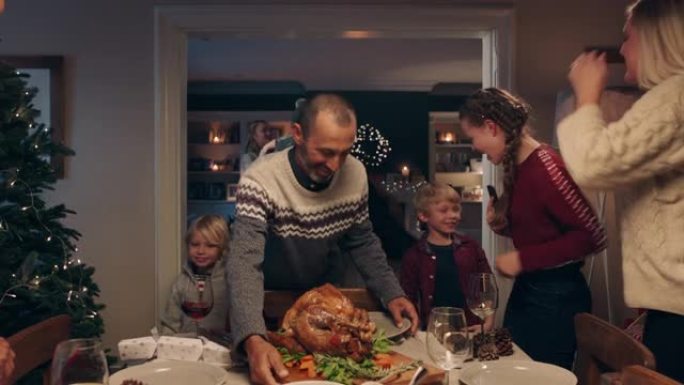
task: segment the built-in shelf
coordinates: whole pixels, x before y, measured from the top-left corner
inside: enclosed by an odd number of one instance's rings
[[[199,199],[200,200],[190,199],[189,198],[188,203],[200,203],[198,204],[204,203],[208,204],[227,203],[235,203],[235,199],[233,197],[232,199],[224,200],[215,200],[203,199],[205,200]]]
[[[472,144],[466,143],[435,143],[435,147],[438,149],[443,148],[473,148]]]
[[[215,147],[234,148],[239,148],[240,144],[238,143],[221,143],[191,142],[193,143],[188,143],[188,146],[207,147]]]
[[[241,173],[238,171],[187,171],[188,175],[205,175],[203,176],[210,175],[238,175]]]

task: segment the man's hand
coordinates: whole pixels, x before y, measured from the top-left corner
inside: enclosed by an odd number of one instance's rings
[[[274,385],[278,384],[274,375],[275,374],[279,380],[282,380],[290,374],[283,364],[281,356],[274,346],[269,343],[262,337],[258,335],[252,335],[245,340],[244,345],[248,358],[250,373],[250,381],[255,384],[268,385]]]
[[[507,252],[496,257],[495,263],[497,268],[501,274],[510,277],[514,277],[518,275],[522,270],[522,264],[521,266],[520,256],[518,251]]]
[[[594,51],[580,54],[571,65],[568,77],[575,94],[577,109],[588,104],[598,104],[602,93],[606,85],[608,76],[608,71],[606,59],[606,54]]]
[[[0,337],[0,385],[4,385],[9,384],[12,374],[14,370],[14,362],[15,354],[6,340]]]
[[[420,322],[418,316],[417,312],[413,304],[405,297],[397,297],[388,302],[387,305],[388,309],[392,316],[396,325],[399,327],[404,320],[404,316],[406,316],[410,319],[412,324],[410,330],[411,334],[415,334],[418,328]]]

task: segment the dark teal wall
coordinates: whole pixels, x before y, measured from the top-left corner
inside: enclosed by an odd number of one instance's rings
[[[384,164],[375,169],[370,168],[368,172],[399,172],[401,165],[406,164],[414,170],[419,169],[426,176],[428,171],[428,111],[454,111],[458,109],[464,98],[460,96],[435,96],[425,92],[349,91],[326,91],[337,93],[348,99],[356,109],[359,124],[370,124],[379,130],[390,142],[392,150]],[[256,95],[252,94],[238,95],[233,94],[209,95],[188,95],[188,110],[210,111],[223,110],[228,111],[293,110],[296,99],[303,96],[309,97],[323,91],[309,91],[305,95],[283,94]]]

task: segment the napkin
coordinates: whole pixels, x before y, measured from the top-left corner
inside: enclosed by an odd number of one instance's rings
[[[198,361],[202,355],[203,349],[202,340],[195,338],[186,338],[163,336],[157,341],[157,358],[162,359],[166,359],[190,361]]]
[[[219,364],[228,367],[232,366],[232,362],[230,353],[229,349],[219,344],[209,340],[205,338],[201,338],[204,342],[202,357],[202,361],[214,364]]]
[[[118,349],[120,358],[122,361],[141,360],[146,360],[152,358],[157,348],[157,343],[153,337],[140,337],[142,338],[137,338],[121,340],[118,344]]]

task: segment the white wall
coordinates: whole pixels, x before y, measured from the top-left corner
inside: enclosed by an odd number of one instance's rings
[[[102,300],[108,307],[104,314],[107,331],[104,341],[111,347],[116,340],[146,333],[154,320],[154,184],[153,16],[153,0],[98,1],[94,0],[23,0],[9,2],[0,19],[0,54],[47,54],[64,55],[66,59],[67,108],[67,142],[78,153],[67,165],[67,177],[58,184],[52,200],[64,203],[79,213],[66,223],[84,234],[80,246],[82,258],[97,268],[96,279],[102,290]],[[574,2],[541,0],[517,0],[517,40],[516,79],[518,91],[534,105],[538,114],[538,131],[543,138],[550,139],[556,90],[565,85],[565,72],[571,60],[584,45],[616,44],[620,42],[622,15],[626,0],[578,0]]]
[[[107,306],[104,315],[107,329],[106,342],[110,343],[124,337],[147,332],[153,321],[154,297],[154,220],[153,75],[153,33],[151,1],[112,2],[83,0],[73,1],[22,1],[9,2],[4,13],[0,15],[0,54],[45,54],[64,55],[66,72],[66,141],[78,154],[67,163],[66,178],[58,183],[51,201],[64,204],[78,212],[66,223],[84,234],[79,246],[81,259],[97,268],[95,278],[102,291],[102,300]]]

